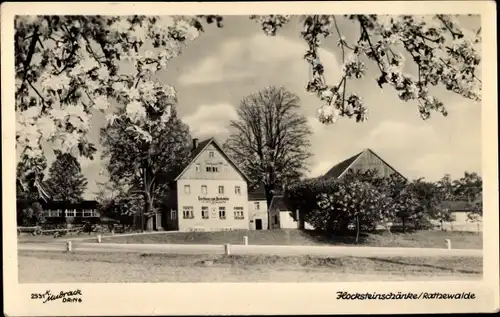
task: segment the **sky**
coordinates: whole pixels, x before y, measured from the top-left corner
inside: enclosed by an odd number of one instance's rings
[[[454,177],[461,177],[466,170],[481,173],[481,104],[461,97],[443,89],[434,90],[434,95],[444,101],[449,114],[446,118],[436,112],[426,122],[420,118],[416,102],[402,102],[391,88],[380,89],[375,80],[378,70],[374,64],[369,64],[365,79],[349,82],[348,90],[356,91],[364,100],[369,112],[368,122],[359,123],[347,118],[341,118],[337,123],[330,125],[320,124],[315,115],[321,101],[304,90],[311,72],[302,57],[306,49],[306,43],[300,38],[301,24],[296,18],[274,37],[265,36],[259,25],[245,16],[225,17],[224,27],[219,29],[214,25],[208,25],[206,32],[186,46],[182,55],[172,60],[166,70],[159,73],[160,80],[175,87],[178,94],[177,111],[182,120],[189,125],[193,137],[202,139],[214,137],[222,144],[229,134],[227,127],[230,120],[236,119],[236,111],[242,98],[269,85],[283,86],[300,97],[301,103],[300,111],[308,120],[313,132],[310,150],[314,156],[309,163],[309,176],[319,176],[337,163],[367,148],[371,149],[401,173],[410,179],[424,177],[429,180],[437,180],[447,173]],[[336,36],[328,39],[319,55],[325,65],[327,82],[333,84],[337,82],[341,65],[341,50],[335,46]],[[89,182],[86,194],[86,199],[93,199],[98,188],[97,182],[105,181],[105,176],[100,173],[104,167],[98,153],[93,161],[86,159],[81,160],[83,172]],[[99,148],[99,128],[104,124],[104,116],[96,113],[92,120],[92,129],[89,137]],[[348,41],[357,35],[357,27],[346,19],[338,25]],[[479,28],[479,21],[465,20],[465,27]]]

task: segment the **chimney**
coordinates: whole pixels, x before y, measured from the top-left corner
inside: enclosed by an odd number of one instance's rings
[[[193,138],[192,141],[192,150],[195,150],[198,146],[198,138]]]

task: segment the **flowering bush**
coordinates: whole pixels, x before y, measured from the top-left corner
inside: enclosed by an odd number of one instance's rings
[[[349,224],[354,223],[358,239],[362,228],[366,230],[374,227],[375,224],[385,218],[390,217],[389,211],[382,208],[386,196],[380,193],[375,186],[367,182],[353,179],[346,178],[344,179],[315,179],[307,180],[294,184],[287,189],[287,202],[294,208],[299,209],[307,223],[311,224],[314,228],[328,232],[340,232],[348,228]]]

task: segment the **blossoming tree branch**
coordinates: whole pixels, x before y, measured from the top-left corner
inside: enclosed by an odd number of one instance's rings
[[[211,16],[18,16],[15,21],[15,34],[16,110],[17,114],[16,137],[25,172],[17,178],[22,183],[28,179],[36,186],[46,160],[42,146],[49,144],[55,152],[92,158],[97,148],[87,139],[92,115],[97,111],[106,113],[107,124],[132,131],[144,142],[151,142],[150,127],[157,125],[168,124],[171,108],[176,102],[176,93],[173,87],[159,81],[155,76],[158,71],[167,67],[169,61],[179,55],[186,43],[197,38],[206,23],[222,27],[223,17]],[[423,119],[428,119],[433,110],[447,115],[444,103],[431,95],[430,87],[440,85],[464,97],[477,101],[481,101],[481,82],[477,73],[480,63],[480,29],[472,32],[460,28],[455,16],[441,15],[420,17],[414,16],[351,15],[345,16],[318,15],[301,16],[304,28],[301,35],[308,48],[303,57],[310,64],[311,74],[306,89],[322,100],[323,104],[318,110],[318,119],[324,123],[333,123],[340,117],[355,118],[359,123],[367,119],[367,110],[355,89],[348,90],[349,80],[364,77],[369,62],[379,71],[377,82],[380,87],[391,86],[403,101],[414,101]],[[335,37],[341,50],[343,66],[339,83],[328,83],[325,79],[325,70],[318,52],[321,45]],[[292,19],[289,15],[250,16],[261,25],[264,32],[271,36]],[[342,18],[348,18],[359,31],[358,38],[345,39],[337,21]],[[414,76],[405,72],[406,57],[416,65],[418,75]],[[112,110],[112,103],[117,104],[121,111]]]

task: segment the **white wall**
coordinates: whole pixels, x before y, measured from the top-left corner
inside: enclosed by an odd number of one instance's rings
[[[248,199],[247,184],[246,180],[237,170],[214,145],[209,145],[187,169],[177,182],[177,213],[179,221],[179,231],[200,230],[204,230],[208,231],[226,229],[249,229]],[[194,219],[183,219],[183,207],[193,207]],[[234,207],[243,207],[244,219],[235,219],[234,212]],[[219,219],[219,207],[225,207],[226,219]],[[202,217],[202,207],[208,207],[209,219],[203,219]],[[218,172],[206,171],[206,166],[218,166]],[[201,198],[216,199],[214,198],[225,199],[214,202],[201,199]],[[224,194],[218,194],[219,186],[224,186]],[[187,194],[184,187],[189,184],[190,191]],[[202,186],[206,186],[208,192],[202,193]],[[237,185],[239,188],[239,193],[234,192]]]
[[[299,223],[296,221],[294,219],[291,215],[289,211],[280,211],[279,216],[280,214],[280,228],[287,229],[295,229],[299,228]]]
[[[249,217],[250,222],[249,225],[249,229],[254,230],[256,229],[256,225],[255,222],[256,219],[261,219],[262,221],[262,230],[267,230],[268,228],[268,212],[267,203],[265,199],[264,200],[254,201],[249,201],[248,203]],[[257,206],[258,203],[258,208]]]

